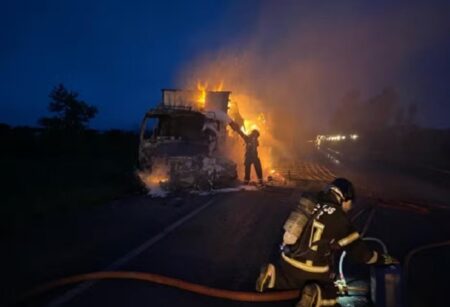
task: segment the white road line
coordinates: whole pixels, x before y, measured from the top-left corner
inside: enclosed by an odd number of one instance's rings
[[[186,222],[211,205],[217,198],[212,198],[207,202],[203,205],[180,219],[172,224],[165,228],[159,233],[143,243],[139,246],[132,250],[128,253],[115,261],[100,271],[109,271],[116,270],[151,247],[157,243],[162,239]],[[62,305],[68,302],[80,294],[87,290],[99,281],[88,281],[90,282],[85,282],[66,292],[60,296],[50,302],[47,306],[50,307],[57,307]]]

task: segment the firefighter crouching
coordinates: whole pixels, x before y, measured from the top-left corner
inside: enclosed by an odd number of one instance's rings
[[[337,178],[325,190],[315,195],[304,195],[295,209],[284,224],[284,234],[281,255],[275,264],[271,263],[263,267],[256,283],[256,290],[262,292],[267,289],[302,289],[301,300],[297,303],[297,307],[322,306],[340,306],[337,302],[337,291],[334,285],[334,273],[331,266],[334,252],[345,249],[352,259],[367,264],[388,264],[393,263],[393,259],[386,255],[379,255],[376,251],[369,249],[358,233],[347,218],[346,213],[351,209],[355,194],[352,183],[345,178]]]

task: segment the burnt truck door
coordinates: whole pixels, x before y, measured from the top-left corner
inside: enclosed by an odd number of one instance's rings
[[[139,142],[138,156],[138,160],[139,168],[142,170],[151,168],[151,156],[146,149],[150,144],[156,140],[157,132],[156,119],[153,117],[146,114],[143,119],[141,123]]]
[[[156,137],[157,133],[157,123],[155,118],[147,115],[145,115],[141,123],[140,132],[140,144],[141,146],[144,141],[151,141],[151,139]]]

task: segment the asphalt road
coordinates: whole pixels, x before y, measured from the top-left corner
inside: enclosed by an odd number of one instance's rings
[[[111,230],[109,221],[97,221],[96,225],[90,225],[92,234],[102,229],[110,229],[109,233],[104,235],[109,244],[102,243],[101,235],[94,235],[90,238],[84,237],[89,243],[78,241],[80,247],[97,243],[114,252],[115,258],[94,247],[91,254],[86,250],[72,253],[71,261],[62,261],[58,259],[61,255],[48,255],[53,261],[44,262],[40,268],[29,263],[33,258],[30,254],[22,256],[20,265],[25,264],[30,271],[21,270],[18,274],[24,276],[34,276],[35,283],[66,275],[103,269],[112,265],[122,258],[120,265],[116,265],[114,269],[148,272],[156,273],[214,287],[239,290],[253,290],[255,277],[259,271],[259,267],[268,260],[279,239],[279,228],[291,208],[292,189],[279,189],[268,191],[243,192],[201,197],[191,197],[190,201],[198,204],[179,204],[177,208],[169,208],[152,199],[147,199],[145,206],[152,206],[157,215],[145,214],[149,225],[159,220],[159,229],[155,231],[154,227],[141,227],[140,233],[132,232],[141,237],[141,242],[135,239],[127,228],[135,228],[135,223],[145,224],[143,215],[133,221],[123,218],[121,225]],[[63,299],[64,305],[57,301],[65,291],[61,291],[45,299],[44,305],[50,302],[55,305],[74,306],[106,305],[113,306],[169,306],[173,305],[192,306],[214,305],[237,306],[232,303],[203,297],[164,287],[126,281],[102,281],[68,299]],[[170,226],[201,207],[204,208],[153,244],[136,253],[132,252],[160,234]],[[185,206],[189,206],[183,215],[163,222],[158,211],[163,209],[176,210]],[[116,205],[114,209],[124,211],[128,209],[125,204]],[[23,289],[31,283],[25,281],[15,283]],[[128,233],[129,239],[124,239],[123,230]],[[32,302],[41,305],[41,300]],[[134,199],[127,202],[143,201]],[[149,208],[141,208],[144,212]],[[134,241],[133,245],[127,241]],[[121,254],[115,250],[122,250]]]
[[[295,203],[300,190],[319,190],[331,176],[349,176],[362,184],[356,209],[372,207],[376,209],[367,235],[381,238],[388,246],[391,254],[402,260],[409,251],[417,246],[450,238],[450,203],[444,201],[448,189],[434,186],[422,193],[418,203],[417,189],[405,190],[398,194],[392,194],[393,186],[401,176],[406,176],[414,188],[421,185],[421,180],[410,176],[377,168],[377,172],[367,173],[357,166],[338,167],[315,161],[305,161],[291,173],[299,176],[295,188],[281,188],[201,196],[195,195],[184,195],[178,198],[154,199],[144,196],[137,196],[110,204],[92,211],[36,226],[35,230],[26,237],[14,239],[8,252],[2,255],[3,277],[2,296],[9,299],[37,284],[67,275],[108,269],[137,271],[156,273],[212,287],[252,292],[259,267],[271,258],[280,239],[282,223]],[[243,303],[210,298],[162,286],[134,281],[120,281],[116,280],[65,288],[28,302],[29,306],[212,306],[292,306],[293,302],[261,303]],[[413,261],[415,272],[408,284],[415,294],[413,306],[438,306],[447,286],[445,281],[450,266],[447,250],[424,254]],[[349,278],[367,280],[369,276],[367,268],[348,265]],[[383,195],[386,201],[380,201],[378,195]],[[356,224],[363,226],[364,217]],[[433,189],[440,190],[437,198]]]

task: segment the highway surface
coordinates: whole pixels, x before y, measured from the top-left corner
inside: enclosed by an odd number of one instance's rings
[[[446,185],[436,185],[413,175],[376,167],[353,165],[334,165],[319,159],[308,159],[282,166],[279,171],[290,176],[289,184],[255,190],[204,195],[187,194],[163,199],[155,199],[144,195],[131,197],[76,215],[36,225],[31,232],[8,243],[8,251],[2,254],[2,298],[8,301],[29,289],[44,282],[70,275],[103,270],[120,270],[156,273],[211,287],[251,292],[260,267],[276,253],[283,223],[302,191],[320,189],[335,176],[347,176],[354,181],[358,190],[358,201],[354,209],[375,208],[367,235],[380,238],[386,243],[392,255],[402,260],[409,251],[420,245],[450,239],[450,192]],[[81,284],[61,289],[28,301],[23,305],[30,306],[292,306],[294,301],[266,303],[245,303],[206,297],[172,288],[136,281],[112,280]],[[446,274],[450,272],[449,248],[423,254],[412,262],[415,270],[412,274],[408,286],[415,302],[412,306],[439,306],[447,287]],[[369,281],[368,268],[347,264],[349,280]],[[351,301],[341,300],[344,306],[368,306],[366,298],[355,298]],[[356,224],[363,229],[367,213]],[[421,191],[416,187],[427,186]]]

